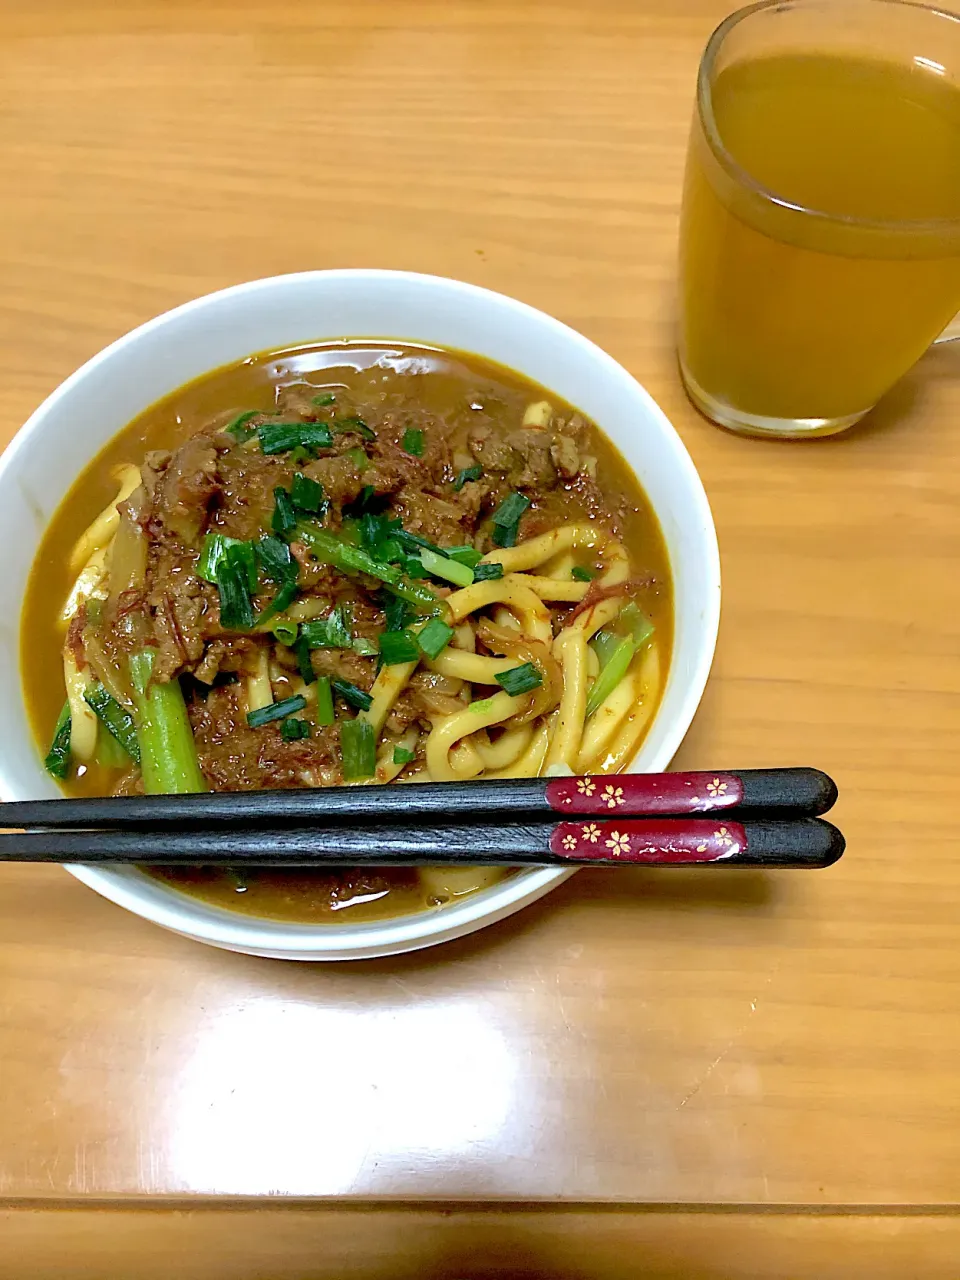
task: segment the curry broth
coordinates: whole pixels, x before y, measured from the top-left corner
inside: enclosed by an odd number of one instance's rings
[[[246,410],[274,411],[279,391],[296,386],[348,395],[358,406],[366,403],[397,412],[413,405],[432,410],[465,434],[481,405],[488,415],[516,425],[530,402],[548,398],[557,413],[575,412],[559,398],[508,369],[475,356],[404,344],[358,342],[311,346],[261,354],[203,376],[156,403],[130,423],[88,465],[54,515],[44,535],[28,582],[22,618],[21,661],[27,707],[39,749],[45,752],[64,699],[59,677],[63,636],[56,619],[75,578],[67,563],[75,542],[117,491],[110,470],[121,462],[139,461],[148,450],[175,448],[212,418]],[[390,869],[386,877],[356,877],[339,884],[331,872],[308,869],[247,870],[242,877],[218,869],[157,867],[144,872],[206,901],[254,916],[307,922],[360,921],[413,912],[440,905],[421,885],[414,869]],[[670,659],[673,626],[670,570],[662,535],[652,508],[617,449],[595,427],[590,430],[590,446],[597,459],[597,477],[616,517],[635,572],[649,573],[653,580],[636,597],[654,622],[665,663]],[[61,786],[68,795],[83,796],[111,794],[118,774],[93,763]],[[577,516],[575,495],[564,495],[568,519]]]

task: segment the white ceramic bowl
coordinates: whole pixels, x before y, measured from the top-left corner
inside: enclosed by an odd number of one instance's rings
[[[383,338],[452,347],[479,354],[517,370],[580,409],[606,432],[635,471],[659,516],[674,577],[676,624],[669,678],[661,706],[632,769],[654,771],[666,768],[696,712],[712,661],[719,618],[719,555],[710,509],[696,470],[672,426],[643,388],[615,361],[583,336],[537,310],[510,298],[453,280],[384,270],[338,270],[309,272],[255,281],[197,299],[149,322],[113,343],[67,379],[35,412],[0,459],[0,543],[5,549],[5,569],[0,586],[0,724],[0,792],[6,800],[56,796],[30,733],[19,673],[19,622],[25,584],[44,527],[83,467],[105,443],[150,404],[200,375],[256,352],[326,340]],[[71,866],[71,873],[112,901],[173,931],[219,947],[276,958],[319,960],[366,958],[417,949],[463,935],[502,918],[544,895],[572,872],[550,868],[531,871],[437,911],[366,924],[309,926],[251,918],[201,903],[130,868]]]

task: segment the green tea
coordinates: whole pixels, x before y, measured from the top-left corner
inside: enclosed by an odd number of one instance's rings
[[[960,308],[960,88],[916,58],[912,67],[863,58],[790,54],[734,63],[719,72],[712,90],[716,134],[728,158],[709,145],[701,119],[695,119],[688,162],[681,234],[681,360],[693,397],[765,418],[835,420],[864,413],[915,361]]]

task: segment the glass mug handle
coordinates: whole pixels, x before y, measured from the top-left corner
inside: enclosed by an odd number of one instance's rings
[[[934,341],[933,345],[937,345],[953,341],[960,341],[960,313],[941,333]]]

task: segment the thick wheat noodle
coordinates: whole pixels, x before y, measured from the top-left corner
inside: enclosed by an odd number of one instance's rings
[[[376,736],[378,737],[397,699],[418,665],[418,660],[408,662],[384,666],[378,674],[370,691],[372,703],[366,711],[360,711],[358,715],[372,724]]]
[[[419,728],[412,726],[398,739],[387,739],[381,743],[378,753],[375,776],[362,780],[362,785],[372,785],[389,783],[397,777],[406,765],[394,761],[394,752],[398,747],[415,752],[420,735]]]
[[[660,683],[660,662],[658,645],[653,642],[645,655],[639,681],[641,701],[622,726],[602,763],[602,772],[616,772],[623,768],[632,758],[640,739],[644,733],[657,706],[657,695]]]
[[[602,600],[576,617],[569,627],[584,632],[588,638],[616,617],[621,608],[623,596],[614,594]],[[600,586],[610,587],[626,581],[629,576],[629,561],[621,545],[615,541],[612,545],[611,563],[596,581]]]
[[[541,684],[532,691],[532,696],[527,710],[517,717],[517,723],[524,723],[552,711],[560,700],[562,685],[562,673],[560,665],[546,644],[517,634],[510,628],[502,628],[486,620],[481,620],[477,629],[478,638],[490,649],[505,653],[514,660],[514,665],[531,663],[541,675]]]
[[[464,738],[454,745],[448,755],[448,764],[456,780],[468,780],[478,776],[484,771],[484,763],[475,743],[471,738]]]
[[[585,723],[575,769],[577,773],[585,774],[591,771],[590,767],[613,738],[620,724],[638,700],[639,683],[637,670],[631,670]]]
[[[442,675],[459,678],[474,684],[495,685],[497,674],[501,674],[517,665],[513,659],[484,656],[447,647],[437,658],[425,662],[428,669]]]
[[[106,595],[105,584],[107,576],[107,558],[113,539],[93,552],[77,577],[59,616],[60,622],[65,629],[79,609],[81,602],[98,594],[104,599]]]
[[[562,764],[573,769],[581,739],[585,714],[587,677],[587,647],[586,634],[581,630],[569,628],[561,632],[555,641],[554,652],[561,662],[563,675],[563,687],[558,718],[546,758],[546,767]]]
[[[437,781],[453,781],[459,776],[450,764],[449,755],[456,743],[480,729],[509,720],[519,711],[526,710],[527,697],[514,698],[504,691],[480,702],[473,704],[462,711],[436,721],[427,739],[426,748],[426,762],[432,778]]]
[[[141,473],[138,467],[124,463],[113,472],[119,483],[119,490],[116,497],[94,520],[76,542],[70,556],[69,567],[73,572],[78,573],[88,561],[93,553],[108,544],[116,531],[120,517],[117,505],[126,500],[141,483]]]
[[[270,675],[270,650],[266,647],[260,647],[257,651],[255,660],[256,664],[255,670],[246,677],[247,710],[250,712],[270,706],[274,701],[272,685]]]
[[[572,524],[548,532],[523,542],[511,548],[502,548],[489,552],[482,558],[481,563],[499,563],[503,566],[505,575],[541,566],[562,552],[582,548],[606,550],[611,544],[619,549],[619,544],[607,531],[590,524]]]
[[[484,769],[504,769],[517,762],[529,746],[534,734],[532,722],[506,727],[495,743],[483,739],[484,735],[478,734],[473,744],[482,762]]]
[[[542,599],[570,603],[578,603],[583,599],[589,588],[590,583],[522,573],[516,576]]]
[[[536,726],[530,743],[525,751],[513,764],[501,769],[489,771],[485,776],[489,778],[516,778],[539,777],[542,771],[556,716],[555,714]]]
[[[83,693],[90,679],[80,672],[73,652],[69,648],[65,648],[63,655],[64,678],[71,719],[70,751],[82,761],[87,762],[93,758],[96,747],[98,724],[96,715],[86,702]]]
[[[446,602],[454,622],[462,621],[467,615],[494,604],[504,605],[517,616],[524,633],[549,644],[553,634],[549,611],[539,596],[522,582],[518,575],[506,574],[503,578],[478,582],[451,594]]]

